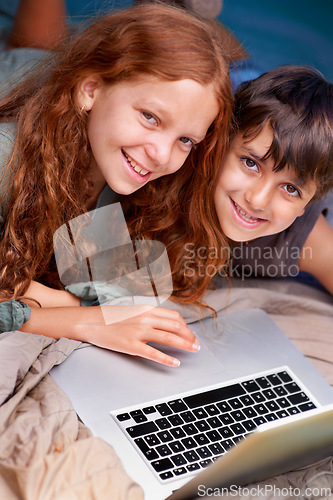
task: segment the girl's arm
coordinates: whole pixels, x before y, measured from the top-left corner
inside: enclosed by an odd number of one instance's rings
[[[170,366],[178,366],[180,362],[177,358],[170,356],[147,344],[151,342],[185,350],[195,352],[199,350],[199,345],[194,335],[189,329],[180,314],[175,311],[158,307],[144,306],[106,306],[84,307],[71,306],[67,307],[31,307],[31,319],[21,327],[21,331],[42,335],[57,339],[61,337],[86,342],[112,350],[146,358]],[[109,324],[105,325],[104,314]]]
[[[76,306],[80,306],[80,299],[76,296],[66,291],[54,289],[50,288],[39,283],[35,281],[32,281],[24,296],[24,301],[31,306],[35,304],[28,300],[33,299],[37,300],[42,307],[48,308],[57,307]]]
[[[328,223],[323,215],[321,215],[308,237],[304,245],[299,263],[300,270],[313,274],[323,286],[333,295],[333,227]]]

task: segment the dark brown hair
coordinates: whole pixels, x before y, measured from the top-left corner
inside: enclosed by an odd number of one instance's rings
[[[283,66],[270,71],[251,81],[243,83],[236,92],[235,96],[234,111],[235,133],[242,133],[244,138],[250,140],[257,136],[268,122],[273,129],[273,141],[265,157],[272,157],[276,164],[275,170],[283,169],[287,166],[293,169],[301,181],[315,180],[317,187],[315,198],[319,198],[328,192],[333,186],[333,84],[328,82],[316,71],[310,68],[301,66]]]

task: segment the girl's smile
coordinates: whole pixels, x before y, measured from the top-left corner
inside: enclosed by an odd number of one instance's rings
[[[93,181],[98,190],[105,181],[116,193],[127,195],[137,190],[147,182],[175,172],[182,166],[194,146],[203,140],[209,127],[218,113],[218,104],[213,84],[202,85],[193,80],[187,79],[172,81],[166,81],[153,77],[141,77],[135,80],[122,81],[113,85],[105,85],[92,75],[81,83],[81,101],[89,112],[88,127],[88,136],[94,159],[92,170]]]
[[[304,209],[316,192],[316,185],[314,181],[303,182],[296,177],[292,169],[287,167],[278,171],[274,171],[275,163],[271,157],[264,158],[271,145],[274,133],[268,123],[254,139],[245,141],[243,134],[238,134],[232,142],[221,169],[214,197],[217,215],[222,229],[229,240],[237,242],[248,241],[260,237],[281,232],[291,225],[297,217],[303,214]]]

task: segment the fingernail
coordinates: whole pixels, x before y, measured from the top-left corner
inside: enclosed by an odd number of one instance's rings
[[[197,341],[196,341],[192,346],[194,350],[199,351],[201,347]]]
[[[173,365],[177,367],[180,365],[180,361],[176,359],[173,359]]]

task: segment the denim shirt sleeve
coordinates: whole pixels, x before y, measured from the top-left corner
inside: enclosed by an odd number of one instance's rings
[[[19,330],[26,321],[30,320],[31,310],[29,306],[23,302],[19,302],[14,300],[13,298],[8,301],[0,303],[0,333],[10,331]]]

